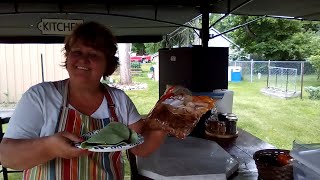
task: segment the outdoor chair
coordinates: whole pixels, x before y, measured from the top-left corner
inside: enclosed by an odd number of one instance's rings
[[[1,161],[0,164],[1,166],[0,173],[4,174],[3,175],[3,180],[8,180],[8,173],[12,173],[23,172],[21,171],[9,170],[5,167],[2,166]],[[0,141],[1,143],[4,134],[2,125],[8,123],[10,119],[9,117],[5,118],[1,118],[0,116]]]

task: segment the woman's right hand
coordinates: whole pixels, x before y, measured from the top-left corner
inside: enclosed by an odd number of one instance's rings
[[[60,132],[48,137],[48,147],[53,156],[68,159],[70,159],[89,154],[89,151],[84,149],[81,149],[74,146],[74,143],[77,142],[82,142],[83,140],[82,138],[75,135],[66,131],[62,131],[64,132]]]

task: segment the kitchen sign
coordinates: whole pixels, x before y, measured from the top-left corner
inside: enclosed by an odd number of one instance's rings
[[[50,35],[66,35],[70,34],[77,24],[82,24],[83,22],[83,20],[77,20],[59,19],[42,19],[41,22],[38,23],[38,29],[43,33],[41,34]]]

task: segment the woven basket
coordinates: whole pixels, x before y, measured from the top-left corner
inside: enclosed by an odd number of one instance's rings
[[[293,168],[292,163],[290,163],[284,166],[280,166],[278,160],[278,155],[282,154],[289,155],[290,151],[289,150],[277,149],[263,149],[265,150],[260,150],[255,152],[253,157],[255,161],[258,170],[259,178],[263,180],[293,180]]]

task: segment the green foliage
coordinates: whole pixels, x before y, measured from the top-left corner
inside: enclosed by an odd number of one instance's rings
[[[315,66],[314,68],[311,63],[305,63],[304,66],[304,74],[310,75],[311,74],[315,74],[316,72]]]
[[[309,87],[305,87],[305,91],[309,93],[309,99],[314,99],[314,100],[318,99],[319,101],[320,97],[320,87],[319,87],[307,86]]]
[[[234,61],[245,61],[249,60],[249,57],[247,53],[246,52],[245,53],[243,49],[239,49],[232,46],[231,47],[229,50],[229,60]]]
[[[158,52],[159,49],[164,48],[171,48],[175,46],[180,47],[186,47],[191,45],[194,38],[192,30],[188,29],[186,29],[181,32],[179,32],[171,37],[163,37],[165,38],[161,41],[157,43],[146,43],[144,44],[146,48],[145,49],[146,53],[149,54],[153,54],[157,52]]]
[[[189,28],[180,28],[180,30],[175,32],[175,33],[170,36],[164,36],[162,41],[161,41],[157,43],[145,43],[145,50],[147,54],[153,54],[157,52],[158,52],[159,49],[164,48],[171,48],[175,46],[178,47],[187,47],[191,45],[194,40],[194,33],[193,29]],[[194,27],[200,25],[195,22],[191,21],[190,23],[189,21],[189,25]]]
[[[188,28],[185,28],[183,29],[171,37],[169,38],[170,46],[171,47],[175,46],[180,47],[185,47],[191,45],[194,38],[194,34],[193,30]]]
[[[142,43],[132,43],[132,47],[131,51],[137,53],[137,55],[141,55],[145,54],[145,50],[146,48],[144,44]]]
[[[146,50],[145,48],[147,54],[153,54],[157,52],[158,52],[158,50],[164,47],[166,47],[160,42],[156,43],[146,43],[144,44],[146,48]]]
[[[131,68],[141,68],[141,63],[139,62],[131,62]]]
[[[141,54],[140,52],[142,52],[148,54],[153,54],[157,52],[158,52],[159,49],[164,48],[171,48],[175,46],[180,47],[184,47],[189,46],[191,45],[193,40],[194,40],[194,33],[192,29],[186,28],[184,28],[179,31],[170,37],[168,36],[163,38],[163,40],[159,42],[155,43],[143,43],[145,44],[134,43],[132,47],[132,51]],[[138,50],[141,49],[141,51]],[[143,52],[142,50],[143,48]]]
[[[314,55],[310,56],[310,58],[308,60],[316,70],[318,76],[318,80],[320,76],[320,50],[319,50],[317,55]]]
[[[247,53],[254,55],[254,57],[261,59],[280,60],[302,60],[307,58],[311,55],[318,49],[320,45],[313,43],[313,39],[319,36],[317,34],[320,24],[313,22],[305,22],[296,20],[292,20],[276,18],[263,18],[259,20],[242,27],[227,34],[228,38],[229,37]],[[242,16],[231,15],[216,24],[215,28],[222,32],[257,18],[258,17]],[[222,15],[211,15],[210,20],[211,24],[217,20]]]
[[[269,73],[268,68],[268,64],[266,63],[255,63],[254,66],[253,73],[255,74],[259,73],[263,74],[267,74]]]

